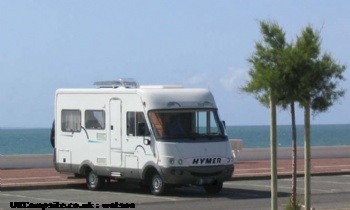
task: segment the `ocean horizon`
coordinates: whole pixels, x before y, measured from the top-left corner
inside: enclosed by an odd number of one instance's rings
[[[52,154],[53,150],[50,143],[50,132],[51,128],[4,128],[0,128],[0,155],[12,155],[35,154]],[[311,125],[311,146],[350,146],[350,124],[319,124],[317,125]],[[229,139],[243,139],[243,148],[270,148],[270,125],[231,125],[226,127],[226,131]],[[292,137],[291,125],[277,125],[277,139],[278,147],[291,147]],[[304,147],[304,125],[297,125],[297,147]]]

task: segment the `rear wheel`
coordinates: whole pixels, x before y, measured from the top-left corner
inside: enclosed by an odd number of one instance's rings
[[[207,193],[212,194],[216,194],[220,192],[222,190],[223,184],[222,182],[216,182],[216,183],[208,185],[204,185],[204,188]]]
[[[154,172],[151,177],[150,182],[150,189],[152,194],[157,195],[162,195],[166,193],[168,187],[166,183],[165,183],[163,179],[159,174],[158,172]]]
[[[86,181],[88,189],[93,190],[98,190],[102,188],[104,186],[105,180],[103,177],[97,175],[97,173],[92,170],[90,170],[87,174]]]

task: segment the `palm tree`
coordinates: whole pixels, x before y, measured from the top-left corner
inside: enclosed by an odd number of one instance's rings
[[[305,152],[305,205],[306,209],[310,209],[310,113],[312,109],[313,114],[325,111],[339,99],[344,96],[345,90],[336,88],[340,81],[345,79],[342,74],[347,67],[336,63],[329,53],[320,56],[320,33],[309,26],[305,28],[297,39],[296,43],[287,44],[285,40],[285,34],[281,28],[276,23],[261,21],[260,28],[264,42],[260,42],[256,43],[256,52],[247,60],[251,65],[249,72],[250,80],[242,89],[242,91],[253,94],[263,105],[270,107],[271,113],[271,165],[272,173],[271,177],[272,197],[272,209],[277,209],[277,168],[276,109],[276,104],[286,109],[289,105],[291,109],[292,129],[292,149],[293,153],[292,162],[292,188],[291,203],[293,208],[296,209],[296,182],[297,156],[295,114],[295,102],[299,103],[300,106],[304,108],[304,124],[305,134],[304,138]]]
[[[311,203],[310,199],[311,192],[310,171],[311,167],[310,162],[310,145],[311,141],[310,136],[310,114],[312,109],[314,115],[315,114],[326,111],[339,99],[345,95],[345,90],[337,87],[340,81],[345,80],[343,73],[346,69],[345,65],[337,64],[330,54],[325,53],[321,57],[320,52],[320,35],[319,31],[315,30],[310,26],[307,26],[302,32],[301,36],[298,37],[295,47],[300,56],[296,66],[299,74],[299,88],[297,89],[299,93],[297,100],[304,109],[304,126],[305,134],[304,138],[305,156],[305,209],[310,209]]]
[[[271,111],[270,120],[271,118],[270,127],[271,157],[271,197],[272,195],[271,204],[271,209],[278,209],[277,202],[277,152],[276,117],[276,107],[277,99],[280,98],[280,90],[283,84],[279,79],[283,68],[285,68],[284,55],[285,48],[287,47],[285,40],[285,33],[276,23],[260,21],[260,29],[263,36],[264,43],[260,42],[256,43],[256,52],[247,60],[251,65],[249,72],[250,80],[242,90],[242,91],[253,94],[263,105],[270,107],[270,113]]]

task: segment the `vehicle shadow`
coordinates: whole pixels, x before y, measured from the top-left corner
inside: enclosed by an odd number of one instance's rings
[[[271,198],[271,190],[257,190],[247,189],[236,187],[231,188],[224,187],[220,193],[216,194],[210,194],[206,193],[203,187],[199,186],[186,186],[182,187],[171,187],[168,191],[164,196],[176,198],[215,198],[238,199],[252,199]],[[134,182],[124,182],[122,183],[112,182],[105,185],[101,191],[117,193],[121,193],[140,194],[153,196],[148,188],[140,185]],[[290,197],[290,193],[278,192],[278,197]],[[80,186],[80,189],[86,189],[85,185],[84,187]]]
[[[237,187],[228,188],[224,186],[221,192],[217,194],[210,194],[206,193],[203,187],[197,186],[186,186],[182,187],[178,187],[170,188],[168,192],[162,196],[168,197],[175,198],[188,198],[192,199],[197,198],[223,198],[236,200],[247,199],[255,199],[270,198],[271,194],[270,190],[259,190],[245,189]],[[110,182],[106,182],[104,187],[100,190],[95,192],[98,194],[99,191],[106,192],[118,193],[127,194],[125,193],[153,196],[148,188],[144,186],[142,186],[135,182],[124,182],[120,183],[112,181]],[[47,186],[30,186],[8,187],[4,187],[0,189],[2,191],[34,190],[59,189],[69,189],[84,190],[89,191],[86,186],[86,184],[78,183],[80,184],[51,185]],[[291,193],[279,192],[277,197],[289,197]]]

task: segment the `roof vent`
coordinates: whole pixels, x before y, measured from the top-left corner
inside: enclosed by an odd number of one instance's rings
[[[93,84],[96,86],[98,87],[96,88],[117,88],[121,87],[128,88],[138,88],[139,86],[137,82],[134,79],[130,78],[121,78],[121,79],[114,81],[98,81]]]

